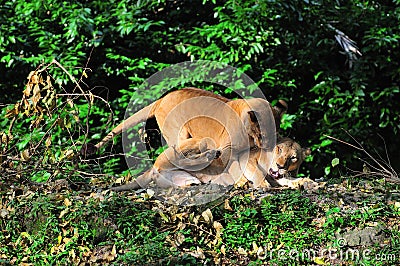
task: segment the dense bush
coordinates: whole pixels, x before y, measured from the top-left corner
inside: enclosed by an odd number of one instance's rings
[[[397,170],[400,162],[397,149],[400,143],[398,136],[400,122],[399,71],[400,1],[268,1],[254,2],[241,0],[141,1],[73,1],[35,0],[28,3],[24,1],[5,1],[0,11],[0,70],[3,74],[0,86],[3,118],[7,110],[20,98],[29,72],[37,68],[43,68],[55,59],[81,82],[82,89],[107,99],[118,118],[122,119],[126,107],[136,88],[148,77],[171,64],[198,59],[213,60],[226,63],[246,72],[261,88],[270,101],[281,97],[290,103],[289,114],[286,118],[284,135],[296,138],[302,145],[310,145],[313,149],[312,162],[305,166],[314,178],[327,174],[339,175],[330,170],[330,161],[338,156],[345,166],[361,171],[355,150],[327,139],[326,135],[352,141],[342,129],[348,130],[354,137],[369,149],[385,154],[383,143],[379,135],[385,139],[392,164]],[[74,102],[82,125],[89,124],[90,132],[85,132],[86,126],[80,127],[73,140],[64,136],[61,129],[53,129],[51,142],[73,146],[73,141],[83,142],[86,136],[98,138],[110,128],[108,123],[110,110],[102,101],[95,101],[95,106],[87,107],[88,102],[75,97]],[[64,94],[80,92],[65,72],[54,65],[47,69],[58,94]],[[363,56],[356,60],[349,60],[335,40],[335,32],[330,25],[344,32],[357,43]],[[19,114],[13,128],[14,144],[22,140],[31,119]],[[105,173],[121,172],[119,161],[111,160]],[[12,118],[0,119],[0,128],[7,133]],[[38,139],[49,129],[44,126],[37,129]],[[26,148],[21,144],[16,150],[22,151]]]

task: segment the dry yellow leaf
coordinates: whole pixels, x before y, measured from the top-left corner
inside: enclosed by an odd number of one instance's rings
[[[89,94],[90,104],[93,105],[94,100],[94,96],[90,91]]]
[[[245,249],[241,247],[238,248],[238,253],[241,255],[247,255],[247,253]]]
[[[229,203],[229,199],[225,199],[224,204],[224,209],[231,211],[233,211],[233,210]]]
[[[253,241],[252,244],[252,249],[251,253],[253,254],[257,253],[257,252],[259,248],[257,244]]]
[[[58,251],[58,247],[56,246],[52,246],[50,250],[50,253],[53,254],[57,253]]]
[[[4,132],[0,132],[0,142],[5,143],[7,142],[7,136]]]
[[[226,255],[226,252],[225,245],[222,245],[220,249],[221,253],[224,255]]]
[[[71,109],[72,107],[73,109],[74,105],[73,100],[71,99],[67,99],[67,103]]]
[[[78,248],[82,253],[82,255],[86,257],[90,256],[92,252],[90,250],[87,246],[78,246]]]
[[[18,265],[23,266],[31,266],[35,264],[31,263],[27,263],[23,262]],[[25,261],[28,260],[29,257],[26,257],[21,260],[24,260],[25,258]]]
[[[147,195],[148,193],[149,198],[151,198],[155,195],[155,191],[154,190],[149,188],[149,189],[146,190]]]
[[[47,138],[45,142],[46,147],[49,147],[50,146],[52,141],[51,140],[51,136],[47,137]]]
[[[319,265],[326,265],[325,258],[323,257],[315,257],[314,260],[315,263]]]
[[[204,218],[205,222],[211,224],[213,221],[213,216],[211,211],[209,208],[203,212],[202,213],[202,217]]]
[[[222,241],[222,236],[221,238],[222,232],[223,227],[222,224],[216,221],[214,221],[213,226],[214,227],[216,231],[215,242],[214,244],[216,244],[220,241]]]
[[[65,208],[67,209],[62,210],[58,218],[60,219],[61,218],[67,213],[69,212],[69,208]]]
[[[72,201],[71,201],[67,198],[65,198],[64,200],[64,204],[67,208],[68,207],[72,205]]]
[[[175,242],[176,246],[180,246],[185,240],[185,236],[181,233],[178,233],[175,238]]]
[[[29,151],[30,150],[26,149],[25,150],[21,152],[20,156],[21,156],[22,161],[26,162],[30,160],[30,156]]]

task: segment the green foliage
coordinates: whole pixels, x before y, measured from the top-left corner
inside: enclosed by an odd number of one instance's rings
[[[356,153],[341,144],[329,142],[324,134],[349,141],[349,137],[342,129],[347,130],[369,150],[376,150],[381,154],[386,154],[379,135],[391,143],[386,147],[395,169],[399,164],[397,153],[400,112],[399,107],[399,71],[400,7],[398,1],[285,1],[250,2],[242,0],[214,1],[107,1],[73,1],[35,0],[28,3],[21,1],[5,1],[0,12],[0,71],[5,74],[0,84],[2,104],[9,105],[21,98],[21,92],[29,72],[47,66],[55,59],[77,80],[85,92],[89,91],[105,99],[109,105],[96,100],[89,108],[87,99],[74,102],[80,121],[71,125],[90,132],[81,132],[72,135],[76,144],[85,141],[87,136],[96,141],[114,124],[122,120],[131,100],[135,106],[143,105],[154,100],[170,89],[193,85],[210,89],[221,88],[200,82],[201,74],[187,73],[179,80],[163,82],[143,92],[141,85],[147,78],[173,64],[189,60],[211,60],[229,64],[248,74],[259,86],[270,101],[282,98],[289,102],[289,111],[282,123],[283,135],[296,138],[303,146],[311,146],[313,153],[302,171],[314,177],[325,175],[335,177],[348,169],[361,169]],[[34,140],[46,134],[48,127],[37,128],[27,134],[25,127],[32,121],[28,120],[15,121],[13,132],[19,152],[31,145]],[[57,94],[81,93],[66,71],[54,64],[45,69],[51,77]],[[350,63],[335,40],[333,26],[357,42],[363,55]],[[48,118],[51,123],[58,117],[71,121],[74,114],[69,110],[59,107],[67,102],[57,98],[57,115]],[[104,166],[104,173],[120,173],[126,168],[122,159],[116,158]],[[52,143],[72,144],[71,137],[64,135],[61,128],[52,132]],[[48,162],[66,155],[51,146],[46,155]],[[42,182],[51,171],[42,168],[42,174],[32,174],[34,180]],[[7,133],[11,120],[7,118],[0,121],[3,132]],[[342,163],[331,170],[331,160],[338,157]],[[116,145],[112,153],[122,153],[121,147]],[[3,117],[11,106],[6,106],[0,111]],[[238,83],[229,88],[242,88],[245,84]],[[198,75],[196,79],[191,79],[191,75]]]
[[[259,205],[250,194],[231,196],[226,207],[211,206],[206,212],[202,207],[190,210],[171,207],[160,207],[158,201],[146,201],[141,197],[110,196],[96,188],[92,194],[87,187],[77,192],[73,191],[81,182],[95,186],[109,187],[111,175],[137,176],[144,168],[140,165],[128,173],[123,158],[116,156],[123,151],[118,140],[101,152],[102,156],[93,160],[74,157],[83,143],[100,139],[136,107],[152,102],[168,90],[190,85],[229,93],[232,89],[245,88],[244,82],[237,82],[227,89],[203,80],[208,74],[197,71],[183,73],[180,79],[162,81],[146,89],[144,82],[154,74],[174,64],[190,60],[212,60],[235,67],[252,78],[273,104],[278,98],[288,101],[289,109],[282,122],[282,135],[296,138],[301,144],[312,148],[312,153],[301,171],[313,177],[327,176],[337,180],[350,169],[362,170],[356,151],[330,140],[326,135],[351,141],[344,128],[369,150],[385,154],[385,148],[378,135],[385,139],[392,165],[398,170],[400,163],[398,154],[400,121],[399,73],[400,1],[247,1],[243,0],[145,1],[117,0],[105,1],[63,1],[45,0],[17,1],[5,0],[0,11],[0,69],[2,76],[0,83],[0,189],[0,262],[15,264],[30,263],[39,265],[92,263],[141,265],[148,264],[177,265],[216,264],[237,265],[270,263],[280,265],[322,263],[308,259],[301,260],[276,256],[279,251],[336,248],[337,234],[376,225],[385,225],[385,240],[377,247],[371,246],[371,260],[331,262],[372,265],[383,263],[373,258],[378,253],[399,255],[400,242],[398,197],[390,202],[390,188],[377,186],[368,200],[358,193],[369,190],[361,187],[361,180],[356,179],[353,184],[311,195],[304,192],[282,191],[273,195],[264,195]],[[363,55],[349,67],[350,63],[335,40],[335,33],[328,24],[342,31],[357,43]],[[34,83],[29,74],[35,69],[42,75],[43,81]],[[67,186],[60,189],[51,182],[58,179],[71,181]],[[22,94],[27,82],[32,85],[31,95]],[[356,195],[349,204],[348,193]],[[40,91],[32,92],[37,84]],[[92,174],[106,174],[95,178]]]
[[[131,246],[131,251],[119,257],[119,262],[140,264],[153,261],[157,257],[161,259],[173,254],[163,244],[168,233],[160,233],[156,231],[157,225],[157,219],[155,213],[125,199],[109,199],[110,201],[100,201],[94,198],[88,198],[86,203],[67,197],[56,200],[45,197],[35,197],[29,203],[21,204],[14,202],[8,208],[19,208],[17,212],[9,218],[14,218],[1,225],[1,229],[10,232],[6,241],[14,246],[12,252],[8,254],[17,263],[24,261],[28,263],[57,263],[61,264],[78,263],[81,259],[88,258],[106,263],[115,258],[116,254],[112,249],[112,242],[117,249],[127,246]],[[2,252],[6,251],[6,247],[1,245]],[[96,252],[105,252],[102,256]],[[26,257],[27,253],[32,255]]]
[[[249,206],[249,198],[236,198],[232,199],[232,204],[234,209],[234,213],[225,213],[224,218],[226,222],[224,229],[224,237],[226,245],[235,250],[242,248],[247,251],[254,251],[254,247],[261,247],[270,250],[279,246],[284,246],[286,250],[293,249],[302,250],[310,245],[310,241],[316,245],[320,242],[322,238],[330,236],[322,236],[312,228],[313,216],[314,218],[319,214],[318,206],[311,203],[309,199],[294,191],[275,195],[264,198],[260,206],[256,208]],[[283,258],[275,257],[274,262],[278,262]]]
[[[390,255],[394,254],[398,255],[400,239],[399,230],[400,202],[385,202],[375,197],[384,195],[377,189],[362,196],[354,193],[351,204],[346,204],[342,199],[350,200],[350,196],[336,192],[346,187],[338,187],[314,193],[288,190],[282,190],[267,195],[254,192],[233,191],[223,204],[216,203],[209,206],[183,207],[169,206],[158,201],[150,199],[144,200],[141,192],[132,194],[128,197],[107,192],[73,191],[54,182],[41,185],[37,192],[30,190],[0,190],[2,201],[0,207],[0,261],[13,264],[30,263],[37,265],[95,263],[106,265],[134,264],[193,265],[223,262],[228,265],[236,265],[241,262],[253,265],[272,263],[279,265],[316,263],[316,257],[301,257],[301,252],[314,249],[317,258],[331,262],[372,264],[379,263],[376,254]],[[319,258],[321,249],[331,250],[338,255],[352,248],[360,251],[361,247],[349,247],[338,244],[340,234],[375,226],[384,226],[384,237],[378,245],[368,246],[369,258],[361,257],[355,260],[338,257],[334,260],[326,253]],[[348,191],[352,185],[355,191],[362,191],[368,184],[355,180],[351,184],[347,182]],[[386,262],[395,263],[398,257],[390,257]]]

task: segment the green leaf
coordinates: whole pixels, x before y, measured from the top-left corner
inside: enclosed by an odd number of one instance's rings
[[[325,147],[331,144],[332,142],[332,140],[328,139],[324,140],[321,142],[321,147]]]
[[[318,80],[319,76],[324,73],[322,72],[324,71],[319,71],[318,73],[314,75],[314,80]]]
[[[331,171],[331,167],[329,166],[327,166],[327,168],[326,166],[324,170],[325,174],[325,175],[329,175]]]
[[[338,159],[340,158],[334,158],[331,163],[332,165],[332,167],[334,167],[338,165],[339,165],[340,160]]]
[[[45,171],[39,171],[39,172],[35,174],[32,178],[32,181],[40,183],[42,182],[46,182],[51,176],[51,174],[49,172]]]
[[[364,91],[361,89],[357,90],[355,92],[356,97],[357,96],[364,97],[365,95]]]

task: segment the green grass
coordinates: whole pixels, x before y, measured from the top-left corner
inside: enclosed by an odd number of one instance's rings
[[[23,191],[1,191],[0,256],[1,263],[41,265],[67,265],[85,263],[112,265],[196,265],[200,263],[234,265],[261,265],[336,264],[393,265],[400,260],[400,213],[398,199],[387,202],[375,199],[376,193],[349,203],[343,202],[344,196],[332,188],[316,192],[284,190],[268,194],[257,192],[237,191],[225,201],[221,200],[205,206],[189,207],[169,206],[155,200],[145,200],[139,195],[126,194],[94,193],[82,191],[76,192],[65,190],[53,192],[46,189],[33,191],[27,188]],[[383,226],[384,238],[376,243],[364,246],[351,246],[340,242],[340,234],[379,225]]]

